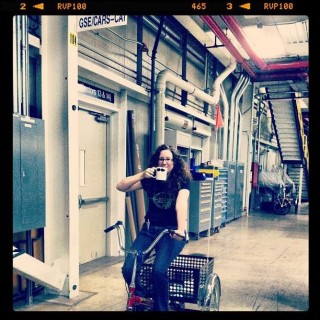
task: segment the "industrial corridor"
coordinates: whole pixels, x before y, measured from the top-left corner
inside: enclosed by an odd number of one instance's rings
[[[2,319],[39,315],[44,311],[79,311],[101,313],[103,318],[110,312],[148,310],[192,311],[251,312],[298,312],[301,318],[312,309],[309,252],[310,239],[309,206],[309,15],[279,10],[236,13],[227,9],[225,14],[199,9],[181,14],[173,10],[166,14],[149,11],[142,14],[111,15],[111,7],[104,7],[101,14],[80,9],[53,14],[19,11],[6,21],[12,38],[8,45],[12,50],[12,68],[9,75],[14,89],[9,91],[12,111],[12,178],[12,209],[8,214],[12,216],[12,302],[7,304],[12,314]],[[154,228],[167,237],[141,252],[147,255],[162,245],[153,264],[152,257],[138,269],[138,282],[131,281],[129,300],[122,272],[124,253],[120,250],[118,232],[108,232],[125,225],[122,250],[127,253],[145,223],[147,231],[146,242],[159,235],[150,230]],[[152,277],[151,286],[142,275],[147,268]],[[183,241],[189,236],[189,243],[175,243],[170,237]],[[173,275],[168,284],[166,270]],[[134,252],[137,259],[141,256],[140,250]],[[152,3],[143,2],[144,8]]]
[[[273,213],[260,211],[254,212],[233,221],[209,237],[201,237],[197,240],[190,240],[182,253],[188,254],[201,254],[214,257],[214,272],[220,276],[222,290],[220,306],[220,311],[300,311],[307,312],[309,308],[309,207],[308,203],[303,203],[296,215],[292,209],[288,215],[277,215]],[[115,259],[105,257],[80,266],[80,277],[81,293],[76,299],[70,299],[60,296],[41,294],[35,296],[32,305],[20,301],[14,305],[14,311],[19,312],[46,311],[92,311],[96,312],[125,311],[127,294],[121,272],[122,258]],[[190,304],[187,308],[198,310],[197,304]]]

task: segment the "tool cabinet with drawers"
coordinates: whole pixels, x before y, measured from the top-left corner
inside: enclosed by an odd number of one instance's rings
[[[226,168],[219,168],[219,176],[218,180],[221,182],[222,191],[221,214],[221,225],[222,227],[226,226],[227,215],[228,205],[228,169]]]
[[[210,236],[211,223],[212,201],[213,184],[213,180],[203,180],[201,181],[191,181],[190,186],[190,190],[189,217],[188,221],[189,225],[189,237],[198,240],[200,236]]]
[[[212,211],[211,220],[211,235],[215,232],[219,232],[220,231],[222,216],[222,181],[218,178],[214,180],[213,187]]]

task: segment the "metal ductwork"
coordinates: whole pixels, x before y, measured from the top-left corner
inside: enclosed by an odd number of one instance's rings
[[[233,142],[234,137],[234,133],[235,127],[234,129],[235,120],[235,116],[237,112],[235,103],[237,94],[241,88],[245,80],[245,77],[241,74],[231,96],[230,114],[229,127],[229,137],[228,156],[228,160],[232,160],[233,151],[234,145],[234,140]]]
[[[238,159],[239,155],[238,148],[241,144],[240,142],[242,129],[238,130],[238,123],[241,129],[241,127],[242,123],[241,119],[239,120],[237,116],[237,113],[239,113],[240,117],[241,118],[241,113],[239,105],[239,101],[250,82],[250,77],[246,76],[244,81],[239,90],[236,94],[235,99],[235,106],[234,127],[234,135],[233,142],[234,144],[232,158],[233,159],[237,161],[240,159]],[[239,139],[239,141],[236,140]]]
[[[211,136],[211,126],[207,124],[205,124],[195,119],[192,119],[188,117],[166,109],[165,114],[166,114],[165,119],[165,127],[171,129],[177,130],[191,134],[191,133],[200,136],[204,136],[208,137]]]
[[[228,77],[228,75],[234,71],[237,65],[236,60],[232,57],[230,64],[226,68],[215,80],[213,84],[213,94],[212,96],[197,88],[193,85],[183,80],[168,70],[164,70],[159,72],[157,78],[155,89],[156,89],[155,122],[155,127],[154,148],[164,143],[165,111],[165,94],[167,83],[168,82],[176,86],[190,94],[205,102],[206,102],[210,105],[215,106],[219,102],[220,98],[220,86],[223,81]]]
[[[193,85],[183,80],[168,70],[164,70],[158,73],[157,78],[155,89],[156,90],[155,113],[155,129],[154,146],[156,147],[164,143],[165,118],[165,94],[167,83],[168,82],[176,86],[210,105],[215,106],[219,102],[220,96],[220,86],[223,80],[235,69],[236,65],[236,61],[232,59],[231,63],[227,66],[225,70],[218,76],[213,85],[213,89],[214,93],[212,96],[197,88]]]
[[[213,84],[213,97],[215,102],[214,105],[215,105],[219,102],[220,98],[220,86],[222,83],[226,78],[226,77],[234,71],[237,65],[235,58],[232,55],[230,63],[225,69],[215,80]]]
[[[191,133],[193,128],[192,119],[174,112],[167,110],[165,112],[165,127],[168,128],[182,131],[186,132]]]
[[[206,102],[209,104],[214,104],[214,100],[212,96],[200,90],[193,85],[183,80],[168,70],[164,70],[158,73],[157,78],[155,89],[156,89],[155,122],[155,131],[154,144],[155,148],[160,145],[164,143],[165,139],[165,133],[164,135],[165,125],[165,94],[167,82],[169,82],[177,86],[188,93],[193,95]]]
[[[223,103],[224,109],[224,127],[223,134],[222,155],[222,159],[227,159],[227,155],[228,135],[228,128],[229,110],[229,104],[226,93],[222,85],[221,90],[221,98]]]
[[[206,124],[200,122],[195,119],[193,123],[193,126],[192,131],[194,135],[209,137],[211,136],[211,127]]]

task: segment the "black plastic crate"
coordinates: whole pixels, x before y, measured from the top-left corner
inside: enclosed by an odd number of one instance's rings
[[[171,264],[168,270],[169,280],[169,297],[171,301],[180,301],[192,303],[197,303],[198,293],[199,287],[204,287],[208,275],[213,273],[214,257],[209,257],[194,255],[179,255]],[[144,294],[147,298],[152,296],[153,288],[151,277],[153,262],[154,259],[148,259],[148,262],[144,263],[141,267],[138,278],[139,283],[144,289]]]

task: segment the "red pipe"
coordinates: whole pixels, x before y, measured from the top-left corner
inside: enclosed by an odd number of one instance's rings
[[[295,69],[304,69],[309,67],[309,61],[305,60],[301,61],[290,62],[284,63],[286,62],[281,63],[271,64],[267,64],[267,68],[263,70],[265,71],[274,71],[278,70]]]
[[[284,74],[277,74],[279,73],[257,76],[256,74],[248,63],[242,56],[232,43],[224,33],[219,26],[213,19],[211,16],[200,16],[202,20],[206,23],[219,39],[222,43],[229,51],[231,55],[235,58],[238,63],[240,63],[247,72],[254,82],[259,82],[266,81],[285,80],[299,79],[303,78],[308,79],[308,73]],[[271,67],[271,71],[282,70],[290,67],[293,68],[304,68],[308,66],[308,61],[301,61],[287,64],[283,63],[270,65]],[[255,58],[258,65],[263,66],[266,64],[260,58],[251,51],[251,53]],[[266,67],[268,68],[262,71],[268,71],[269,66]],[[250,48],[248,44],[247,50]]]
[[[256,82],[275,81],[295,80],[307,79],[308,78],[308,74],[306,73],[275,73],[277,74],[271,73],[273,74],[267,74],[255,75],[257,76],[253,79],[255,83]]]
[[[308,68],[309,64],[308,61],[303,61],[283,63],[271,64],[266,64],[254,51],[249,44],[249,42],[234,16],[230,16],[222,15],[221,17],[231,31],[243,47],[248,55],[254,62],[258,68],[264,71],[269,71],[289,69],[295,69]]]
[[[258,56],[250,46],[246,37],[236,20],[233,16],[223,16],[225,15],[221,16],[221,17],[231,31],[249,56],[260,69],[264,70],[267,66],[265,62]]]
[[[247,72],[248,72],[249,76],[254,78],[256,76],[254,72],[249,65],[234,46],[224,33],[220,28],[217,23],[213,20],[211,16],[200,16],[202,20],[206,23],[219,39],[225,46],[229,51],[231,55],[235,58],[237,62],[241,64]]]

